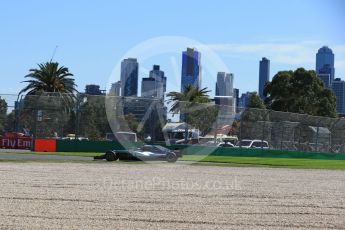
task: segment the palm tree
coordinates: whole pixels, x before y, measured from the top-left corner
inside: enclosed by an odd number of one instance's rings
[[[73,78],[70,78],[74,75],[69,72],[68,68],[63,66],[59,66],[59,63],[50,61],[42,64],[38,64],[39,69],[29,69],[30,73],[24,77],[27,78],[31,78],[31,80],[22,81],[29,84],[21,90],[19,94],[27,92],[27,95],[40,95],[44,94],[50,96],[58,96],[62,98],[66,106],[70,106],[74,102],[76,90],[76,85]]]
[[[49,62],[42,64],[38,64],[39,69],[29,69],[30,73],[24,77],[27,78],[33,78],[33,80],[28,80],[23,82],[29,83],[25,88],[21,90],[21,93],[26,92],[30,95],[37,94],[44,92],[54,92],[72,94],[76,92],[76,85],[73,78],[69,78],[74,75],[69,72],[68,68],[63,66],[59,67],[59,63],[55,62]]]
[[[201,89],[200,91],[198,87],[194,87],[191,85],[187,85],[182,93],[178,92],[171,92],[166,95],[171,98],[168,100],[168,104],[169,103],[173,102],[170,112],[176,113],[181,112],[185,112],[189,108],[197,103],[206,103],[210,102],[210,100],[208,94],[210,91],[205,88]]]
[[[188,133],[188,126],[187,121],[192,119],[188,119],[188,114],[193,113],[192,116],[196,116],[196,114],[192,112],[202,112],[202,109],[206,108],[205,107],[200,105],[204,103],[209,103],[210,101],[209,97],[207,93],[210,92],[207,88],[204,88],[200,90],[198,87],[194,87],[191,85],[187,85],[184,89],[184,91],[180,93],[181,92],[171,92],[166,95],[171,98],[168,100],[168,104],[172,102],[172,106],[170,110],[173,114],[175,114],[179,112],[184,115],[183,116],[185,123],[186,121],[185,132],[185,143],[187,143]]]

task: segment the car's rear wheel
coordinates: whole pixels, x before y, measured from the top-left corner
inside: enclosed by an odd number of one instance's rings
[[[105,159],[108,161],[116,161],[118,158],[117,154],[116,153],[116,152],[111,151],[107,151],[105,155]]]
[[[173,163],[177,161],[177,157],[175,153],[171,152],[169,153],[168,153],[167,157],[167,161],[171,163]]]

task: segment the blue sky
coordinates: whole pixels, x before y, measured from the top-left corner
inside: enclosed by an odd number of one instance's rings
[[[205,68],[203,75],[203,86],[214,90],[216,72],[228,70],[235,75],[235,87],[240,89],[241,93],[247,91],[256,91],[258,87],[258,72],[259,60],[264,56],[271,60],[271,79],[277,71],[302,67],[309,69],[315,69],[315,54],[321,45],[328,45],[335,52],[336,66],[336,76],[345,79],[345,0],[294,0],[284,1],[264,0],[250,0],[236,1],[226,0],[202,1],[190,0],[160,1],[156,0],[134,1],[88,1],[75,0],[43,1],[39,0],[25,1],[1,1],[0,26],[1,30],[0,43],[0,94],[17,92],[26,85],[21,83],[30,68],[36,67],[38,63],[49,61],[56,45],[58,46],[54,59],[70,69],[75,76],[79,91],[84,89],[86,84],[99,84],[103,88],[109,88],[109,82],[120,78],[115,67],[128,52],[134,51],[140,63],[139,85],[142,77],[146,77],[153,64],[160,64],[168,78],[168,90],[178,90],[181,67],[181,52],[186,48],[184,43],[171,42],[169,46],[177,49],[145,59],[145,50],[135,50],[136,45],[147,44],[145,41],[163,36],[175,36],[197,41],[198,44],[206,45],[225,65],[224,69],[207,68],[207,52],[202,54],[202,64]],[[163,44],[150,45],[151,49],[164,50]]]

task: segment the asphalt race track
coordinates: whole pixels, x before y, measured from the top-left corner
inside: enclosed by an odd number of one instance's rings
[[[3,162],[0,165],[0,229],[141,229],[289,229],[308,229],[312,228],[323,229],[343,229],[345,225],[345,172],[337,170],[297,170],[289,169],[201,166],[161,163],[150,164],[102,162],[96,163],[25,163]]]

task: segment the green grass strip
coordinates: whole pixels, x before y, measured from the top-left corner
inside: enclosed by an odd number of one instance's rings
[[[220,156],[213,156],[191,155],[185,155],[181,160],[187,161],[191,161],[204,162],[201,164],[205,165],[204,161],[210,163],[209,165],[215,165],[214,163],[223,163],[216,165],[226,166],[236,166],[259,167],[264,167],[287,168],[310,169],[326,169],[341,170],[345,170],[345,161],[341,160],[328,160],[310,159],[288,158],[278,158],[256,157],[242,157]]]

